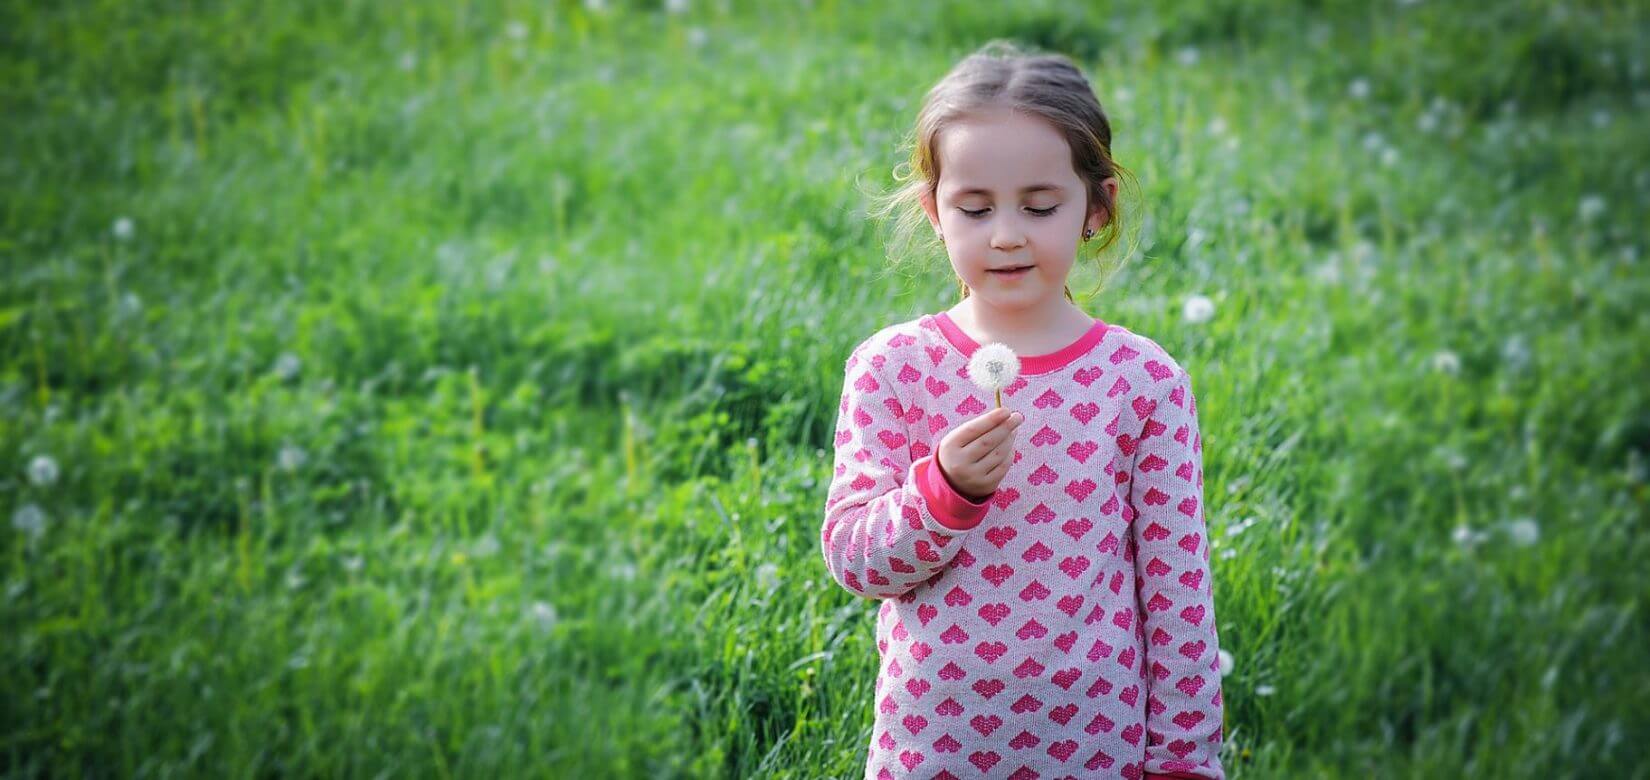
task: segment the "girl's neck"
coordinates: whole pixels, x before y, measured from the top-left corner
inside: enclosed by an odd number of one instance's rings
[[[1002,342],[1019,355],[1042,355],[1057,351],[1080,338],[1094,323],[1094,318],[1063,297],[1048,305],[1028,310],[1004,311],[981,302],[977,296],[969,296],[948,310],[948,315],[954,323],[978,343]]]

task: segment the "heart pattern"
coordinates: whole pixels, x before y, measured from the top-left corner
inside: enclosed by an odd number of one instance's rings
[[[1026,415],[1006,474],[992,494],[975,504],[953,490],[934,460],[947,433],[995,406],[995,397],[966,378],[970,345],[945,317],[925,315],[881,330],[855,347],[846,360],[820,542],[828,573],[845,591],[880,602],[874,635],[881,662],[874,692],[875,724],[866,759],[866,777],[1010,777],[1123,776],[1178,773],[1219,778],[1223,712],[1202,483],[1202,442],[1189,375],[1157,343],[1117,325],[1106,325],[1102,335],[1023,363],[1034,367],[1004,389],[1003,404]]]

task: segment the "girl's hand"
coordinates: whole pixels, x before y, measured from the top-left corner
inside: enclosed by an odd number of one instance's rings
[[[937,453],[937,462],[948,482],[965,498],[974,503],[980,503],[994,491],[1013,462],[1015,433],[1024,418],[1022,414],[999,407],[982,414],[950,431],[940,442]]]

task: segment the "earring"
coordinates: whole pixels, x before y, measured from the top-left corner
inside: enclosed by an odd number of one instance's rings
[[[1089,240],[1093,237],[1094,233],[1093,228],[1085,228],[1083,235],[1083,239],[1085,242]]]

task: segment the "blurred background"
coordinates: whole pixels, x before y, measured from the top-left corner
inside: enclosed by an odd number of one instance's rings
[[[1279,2],[1113,3],[357,2],[6,1],[0,11],[0,546],[0,766],[8,776],[240,776],[859,777],[872,719],[874,605],[833,586],[818,549],[832,433],[847,351],[883,325],[950,307],[958,293],[944,254],[890,256],[866,195],[887,189],[924,92],[959,58],[994,37],[1065,53],[1087,70],[1115,128],[1114,152],[1142,185],[1125,212],[1138,236],[1107,280],[1085,262],[1070,285],[1087,312],[1158,340],[1198,383],[1221,647],[1231,653],[1224,760],[1233,777],[1650,777],[1650,599],[1647,206],[1650,201],[1650,13],[1641,2]]]

